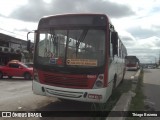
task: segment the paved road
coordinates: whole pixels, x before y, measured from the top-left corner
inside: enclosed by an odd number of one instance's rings
[[[143,81],[144,85],[143,89],[144,87],[144,93],[149,101],[152,102],[152,106],[153,105],[155,110],[158,111],[160,111],[160,69],[145,69],[144,72],[144,79]]]
[[[137,71],[126,71],[125,77],[123,77],[127,80],[131,80],[133,78]]]
[[[33,110],[39,106],[43,106],[44,104],[45,103],[47,104],[51,102],[57,100],[55,99],[51,99],[47,97],[35,95],[32,92],[32,83],[30,79],[30,81],[22,79],[22,78],[14,79],[10,80],[8,79],[4,79],[0,80],[0,111],[7,111],[14,110],[29,110],[27,109]],[[42,104],[43,102],[43,105]]]
[[[74,111],[89,111],[92,109],[93,105],[93,104],[84,103],[80,102],[62,102],[59,100],[53,97],[49,97],[34,95],[32,91],[32,81],[30,80],[25,80],[22,78],[17,78],[9,79],[5,78],[0,80],[0,111],[35,111],[33,110],[42,111],[69,111],[67,110]],[[131,76],[135,75],[136,72],[134,71],[127,71],[125,77],[126,80],[129,80]],[[35,118],[35,120],[64,120],[64,118]],[[79,118],[71,117],[73,118],[69,118],[69,120],[90,120],[94,118],[89,118],[82,117],[84,118]],[[34,118],[25,118],[25,120],[31,120]],[[14,118],[16,120],[20,120],[18,118]],[[6,117],[5,120],[7,120]]]
[[[153,111],[160,111],[160,69],[144,69],[144,73],[143,84],[144,82],[143,86],[143,90],[146,97],[145,103],[146,105],[146,110]],[[142,118],[142,120],[159,120],[160,118]]]

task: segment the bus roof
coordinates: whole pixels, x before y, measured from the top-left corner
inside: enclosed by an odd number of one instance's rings
[[[107,22],[111,24],[111,22],[107,15],[103,14],[60,14],[62,15],[57,15],[45,16],[41,18],[39,22],[38,29],[51,27],[68,26],[106,26],[107,24]]]
[[[125,59],[135,59],[139,61],[139,59],[135,56],[125,56]]]

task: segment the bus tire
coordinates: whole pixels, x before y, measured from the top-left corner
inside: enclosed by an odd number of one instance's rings
[[[125,82],[124,81],[125,71],[124,69],[122,78],[121,83]]]
[[[106,104],[107,103],[91,103],[91,109],[90,107],[91,111],[104,111]]]
[[[68,103],[72,102],[72,100],[60,98],[58,98],[61,102]]]
[[[112,94],[113,92],[114,91],[116,87],[117,75],[115,75],[114,78],[112,88]]]
[[[12,79],[12,76],[8,76],[9,79]]]

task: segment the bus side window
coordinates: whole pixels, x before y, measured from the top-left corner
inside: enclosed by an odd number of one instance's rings
[[[110,60],[110,64],[112,62],[113,58],[113,45],[111,41],[112,34],[111,36],[112,33],[110,31],[110,43],[109,50]]]
[[[110,31],[110,43],[109,41],[110,45],[110,49],[109,53],[111,58],[113,58],[113,46],[111,41],[112,33]]]
[[[119,38],[118,37],[118,33],[114,31],[115,32],[111,32],[111,41],[113,49],[113,58],[115,54],[117,57],[118,55],[118,44]]]

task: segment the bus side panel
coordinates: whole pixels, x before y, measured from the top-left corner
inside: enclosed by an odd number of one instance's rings
[[[118,58],[119,57],[114,57],[114,59],[111,63],[109,67],[109,74],[108,78],[109,84],[111,81],[112,85],[115,77],[116,75],[116,86],[118,86],[121,81],[123,78],[123,77],[125,70],[125,66],[124,59]]]
[[[113,88],[114,78],[117,73],[118,68],[117,63],[118,59],[115,57],[111,63],[109,64],[108,77],[108,84],[110,84],[110,87],[108,89],[110,90],[107,91],[109,95],[110,96],[111,96]]]
[[[119,84],[123,79],[123,77],[125,73],[125,64],[124,59],[120,58],[118,58],[118,67],[117,65],[118,69],[117,76],[116,86],[120,85]]]

